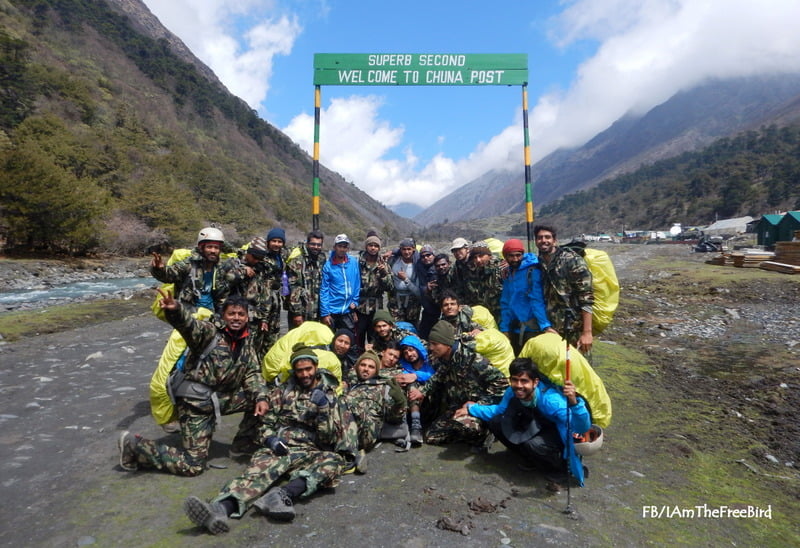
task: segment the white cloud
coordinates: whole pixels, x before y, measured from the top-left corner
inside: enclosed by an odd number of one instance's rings
[[[171,31],[182,39],[194,54],[210,67],[231,92],[244,100],[254,109],[262,110],[269,90],[269,81],[272,75],[273,60],[276,55],[289,55],[302,28],[296,16],[277,15],[274,3],[255,0],[241,0],[234,2],[227,0],[145,0],[149,8]]]
[[[572,86],[566,93],[542,96],[532,112],[531,121],[534,161],[562,146],[577,146],[588,140],[628,112],[644,112],[665,101],[679,91],[691,88],[709,79],[800,71],[800,35],[795,28],[800,16],[800,4],[794,0],[773,0],[762,3],[740,0],[580,0],[570,3],[555,21],[554,40],[564,49],[582,40],[598,40],[599,44],[596,54],[581,65]]]
[[[378,117],[383,100],[380,96],[371,95],[332,99],[329,107],[321,111],[320,142],[320,160],[323,165],[343,175],[376,199],[389,206],[405,202],[427,206],[467,182],[494,168],[505,158],[505,167],[522,164],[522,135],[521,124],[508,128],[487,143],[482,143],[466,158],[456,161],[438,154],[420,169],[418,158],[409,147],[404,150],[402,159],[387,159],[387,155],[402,143],[404,129],[393,127]],[[283,131],[309,153],[313,153],[313,117],[306,113],[294,118]]]

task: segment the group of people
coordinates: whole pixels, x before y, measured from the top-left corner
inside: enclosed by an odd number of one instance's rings
[[[204,471],[213,434],[222,414],[243,413],[229,453],[232,458],[249,458],[248,467],[210,500],[190,496],[183,504],[188,518],[214,535],[229,530],[230,521],[253,507],[273,519],[292,520],[295,500],[336,484],[342,473],[366,473],[367,453],[382,439],[392,439],[401,447],[462,442],[484,449],[496,439],[543,470],[568,469],[582,486],[585,470],[571,446],[574,435],[591,429],[591,413],[569,379],[559,387],[541,374],[533,360],[519,356],[511,362],[507,376],[476,350],[474,339],[485,327],[472,316],[479,306],[487,310],[518,356],[526,342],[544,332],[557,332],[584,353],[591,351],[592,278],[587,266],[578,253],[559,247],[554,227],[538,226],[533,230],[539,254],[527,253],[520,239],[505,241],[501,258],[494,257],[486,243],[454,239],[449,255],[405,237],[394,250],[383,251],[379,234],[368,232],[362,251],[351,255],[351,241],[345,233],[335,237],[330,255],[323,253],[324,234],[315,230],[291,253],[286,252],[284,229],[274,227],[265,238],[256,237],[235,256],[223,259],[224,237],[219,228],[204,227],[190,256],[167,266],[159,254],[152,255],[151,274],[161,282],[174,284],[174,294],[160,289],[159,308],[188,345],[182,361],[168,381],[178,418],[181,448],[122,431],[119,437],[120,466],[127,471],[149,468],[191,477]],[[286,359],[291,371],[285,382],[267,383],[262,375],[261,362],[280,334],[280,310],[286,311],[289,330],[311,321],[326,324],[334,334],[328,349],[341,359],[341,379],[320,365],[318,348],[299,341]],[[212,315],[197,314],[204,308]]]

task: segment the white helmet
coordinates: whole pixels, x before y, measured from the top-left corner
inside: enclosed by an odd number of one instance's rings
[[[585,435],[587,440],[583,442],[574,444],[576,453],[584,457],[589,456],[599,451],[603,443],[603,431],[601,427],[593,424],[590,429]]]
[[[197,241],[197,245],[209,241],[214,241],[224,243],[225,240],[223,232],[219,229],[214,227],[206,227],[201,230],[198,235]]]

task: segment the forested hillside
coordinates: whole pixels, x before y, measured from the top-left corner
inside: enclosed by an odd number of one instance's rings
[[[252,109],[173,51],[167,39],[154,39],[139,32],[131,19],[101,0],[0,0],[0,195],[0,241],[7,251],[18,249],[82,253],[99,249],[131,253],[157,243],[185,245],[203,224],[218,223],[232,241],[248,238],[278,224],[301,234],[310,228],[311,159],[284,134],[258,117]],[[411,225],[332,172],[322,169],[321,229],[330,234],[346,230],[357,236],[373,226],[389,237],[409,230]]]
[[[556,223],[568,232],[620,231],[624,227],[628,229],[669,227],[674,221],[695,226],[709,224],[718,219],[800,208],[800,126],[777,127],[771,126],[757,131],[749,131],[732,138],[723,138],[701,151],[687,153],[640,168],[634,172],[604,181],[592,189],[571,194],[543,207],[538,215],[539,220]]]

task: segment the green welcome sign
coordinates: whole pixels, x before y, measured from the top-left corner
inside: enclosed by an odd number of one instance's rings
[[[527,54],[458,54],[436,53],[370,53],[366,54],[314,54],[314,85],[362,85],[366,86],[389,85],[526,85],[528,81]]]
[[[522,90],[522,101],[524,144],[525,203],[527,227],[528,251],[532,251],[534,211],[532,197],[531,160],[528,123],[528,110],[527,87],[528,81],[527,54],[470,54],[448,53],[362,53],[354,54],[316,53],[314,57],[314,136],[312,198],[312,227],[319,230],[320,204],[320,131],[322,106],[321,89],[323,85],[390,86],[505,86],[520,85]]]

